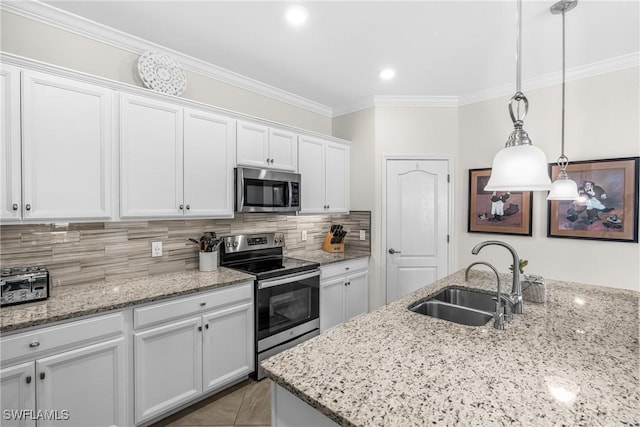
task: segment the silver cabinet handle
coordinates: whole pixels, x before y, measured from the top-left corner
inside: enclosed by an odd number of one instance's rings
[[[26,204],[25,208],[26,208],[27,211],[30,211],[31,209],[31,204]]]
[[[19,207],[19,205],[15,203],[12,205],[12,209],[15,211],[17,211]]]
[[[179,205],[179,209],[182,210],[184,209],[184,205]]]
[[[33,343],[32,341],[29,345],[30,348],[35,348],[39,346],[40,344],[39,342],[35,341]]]
[[[206,306],[207,303],[205,302],[201,302],[200,305],[201,306],[203,307]]]
[[[388,251],[388,253],[393,255],[394,254],[400,254],[403,252],[399,251],[394,250],[396,249],[390,248]]]
[[[189,210],[190,210],[190,205],[186,205],[186,209]]]
[[[273,158],[270,160],[271,164],[273,164],[274,163],[274,159]]]

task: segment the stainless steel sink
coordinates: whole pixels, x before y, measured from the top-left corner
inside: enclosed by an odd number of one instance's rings
[[[470,326],[481,326],[485,325],[494,318],[493,313],[495,310],[495,302],[492,294],[462,288],[452,287],[443,290],[429,299],[413,304],[408,309],[417,313],[434,317],[452,322]]]

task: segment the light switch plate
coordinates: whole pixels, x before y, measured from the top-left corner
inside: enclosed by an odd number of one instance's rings
[[[307,230],[302,230],[301,239],[302,241],[306,241],[307,239]]]
[[[364,230],[360,230],[360,232],[359,237],[361,241],[366,240],[366,231]]]
[[[162,255],[162,242],[152,242],[152,246],[151,255],[153,257],[161,257]]]

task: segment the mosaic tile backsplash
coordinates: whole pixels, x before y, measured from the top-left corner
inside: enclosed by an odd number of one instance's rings
[[[285,232],[286,254],[293,256],[300,251],[321,249],[325,235],[331,224],[342,224],[349,233],[345,240],[345,246],[353,249],[370,250],[371,213],[367,211],[353,211],[347,215],[292,216],[272,214],[236,214],[234,219],[202,220],[182,220],[51,224],[37,224],[5,225],[0,227],[0,267],[43,265],[49,269],[52,279],[52,286],[60,286],[139,277],[168,272],[183,271],[198,268],[198,247],[189,238],[198,239],[206,231],[215,231],[218,236],[259,232]],[[151,242],[162,241],[163,256],[151,258]],[[364,241],[359,240],[359,230],[365,230],[366,237]],[[303,230],[307,230],[307,241],[301,239]]]

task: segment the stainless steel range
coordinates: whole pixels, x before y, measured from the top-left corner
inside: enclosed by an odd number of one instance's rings
[[[28,267],[22,267],[0,268],[0,306],[6,306],[43,300],[49,298],[50,294],[50,282],[49,273],[46,268],[39,266],[32,266]]]
[[[225,237],[221,254],[221,266],[239,270],[256,276],[254,291],[255,311],[256,377],[261,380],[264,376],[259,366],[259,362],[319,334],[319,289],[320,275],[319,264],[294,258],[283,256],[283,249],[285,245],[283,233],[262,233]]]

